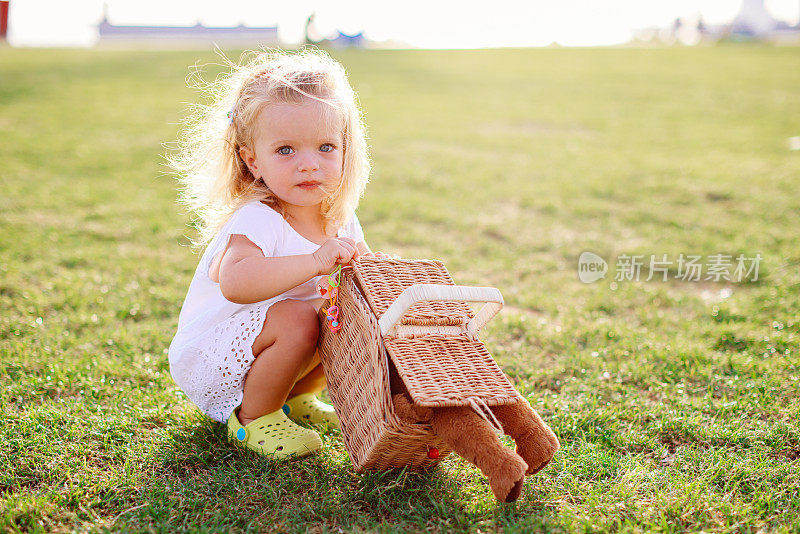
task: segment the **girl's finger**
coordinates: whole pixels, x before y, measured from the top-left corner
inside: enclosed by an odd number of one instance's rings
[[[350,254],[355,254],[356,250],[356,242],[348,237],[339,237],[339,244],[345,248],[350,251]]]
[[[351,255],[355,253],[356,252],[356,248],[354,244],[349,243],[345,242],[341,242],[340,245],[343,249],[347,250]]]
[[[353,247],[352,249],[348,248],[347,244],[341,244],[338,255],[342,263],[346,263],[350,261],[353,257],[355,253],[355,248]]]

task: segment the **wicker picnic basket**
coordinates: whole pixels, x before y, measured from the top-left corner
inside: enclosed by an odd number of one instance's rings
[[[429,424],[408,424],[399,419],[393,410],[391,377],[402,381],[415,404],[430,407],[471,406],[477,410],[491,406],[513,404],[521,398],[476,336],[478,330],[500,310],[504,300],[496,288],[456,286],[442,262],[431,260],[362,258],[343,268],[338,297],[340,330],[332,333],[325,321],[325,305],[320,311],[321,322],[319,352],[327,379],[329,394],[341,422],[344,444],[357,471],[403,467],[426,468],[452,452],[433,432]],[[473,313],[467,302],[487,302],[477,314]],[[430,458],[428,452],[432,447],[439,450],[439,458]]]

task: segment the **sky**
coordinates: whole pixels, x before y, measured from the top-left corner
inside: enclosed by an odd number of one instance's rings
[[[587,46],[620,44],[629,41],[636,30],[653,27],[669,27],[677,17],[694,20],[700,15],[706,24],[723,24],[732,20],[741,7],[742,0],[494,0],[488,2],[417,0],[389,1],[373,0],[286,0],[280,1],[230,0],[11,0],[8,42],[14,46],[90,46],[97,41],[97,25],[103,16],[104,6],[111,23],[123,25],[193,25],[199,22],[211,26],[278,26],[280,40],[288,45],[302,41],[305,22],[310,13],[314,12],[316,29],[324,36],[339,30],[350,35],[362,31],[367,38],[378,41],[396,41],[423,48],[469,48],[515,46],[544,46],[555,42],[565,46]],[[764,0],[766,8],[776,18],[795,25],[800,17],[800,0]]]

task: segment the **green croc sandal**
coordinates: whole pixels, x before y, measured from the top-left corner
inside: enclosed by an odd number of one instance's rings
[[[322,441],[319,435],[312,430],[295,424],[287,418],[283,410],[278,410],[254,420],[243,427],[238,418],[238,407],[227,421],[228,433],[232,440],[240,445],[265,455],[272,455],[276,458],[299,457],[311,454],[322,448]]]
[[[283,409],[292,421],[299,422],[307,422],[316,424],[327,423],[333,428],[340,429],[340,421],[334,410],[333,406],[322,402],[312,393],[307,393],[298,395],[286,401]]]

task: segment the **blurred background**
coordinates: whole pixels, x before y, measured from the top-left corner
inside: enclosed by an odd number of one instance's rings
[[[122,531],[127,532],[800,532],[800,93],[799,0],[543,1],[446,2],[178,0],[0,0],[0,406],[0,532]],[[173,149],[189,103],[204,102],[205,95],[186,84],[192,73],[211,81],[246,50],[263,46],[293,47],[314,42],[344,65],[365,113],[373,170],[357,212],[371,247],[409,258],[441,258],[458,284],[499,287],[507,305],[482,332],[482,339],[510,379],[555,431],[563,445],[551,466],[526,481],[525,497],[512,507],[498,508],[480,472],[453,456],[431,472],[355,474],[338,432],[325,433],[325,453],[306,461],[280,465],[236,449],[221,426],[202,416],[171,380],[167,352],[197,260],[191,214],[177,202],[177,189],[163,155]],[[680,277],[683,256],[760,258],[759,278]],[[647,263],[638,279],[615,279],[614,258],[635,256],[672,262],[649,282]],[[585,251],[610,262],[605,278],[587,284],[579,278],[579,259]]]
[[[678,43],[690,45],[722,39],[758,39],[779,42],[800,41],[800,2],[796,0],[688,0],[664,1],[610,0],[602,2],[568,0],[563,2],[500,0],[491,3],[435,2],[412,0],[400,4],[354,0],[324,2],[309,0],[282,3],[253,0],[232,0],[224,3],[212,0],[84,0],[67,2],[50,0],[5,0],[1,3],[7,22],[7,39],[12,46],[90,46],[124,41],[175,46],[214,41],[221,45],[255,42],[266,45],[296,45],[305,42],[330,42],[333,46],[459,48],[544,46],[548,45],[579,46],[615,45],[627,43]]]

